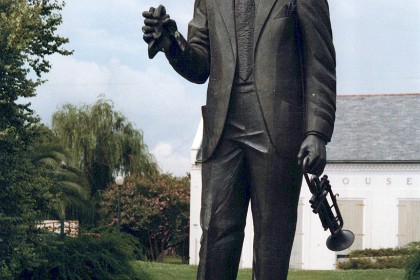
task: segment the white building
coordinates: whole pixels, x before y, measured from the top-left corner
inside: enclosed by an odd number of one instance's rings
[[[344,228],[352,230],[356,237],[355,242],[348,250],[370,248],[375,249],[402,246],[412,241],[420,241],[420,94],[400,94],[396,95],[366,95],[338,96],[336,124],[332,142],[327,145],[328,163],[324,173],[328,175],[334,193],[339,194],[338,201],[344,220]],[[291,267],[299,269],[334,269],[338,255],[344,255],[348,252],[333,252],[326,249],[325,242],[330,233],[323,230],[318,216],[312,213],[309,202],[311,195],[304,180],[300,199],[298,224],[292,254]],[[202,124],[200,124],[191,152],[192,167],[191,173],[190,264],[198,264],[201,232],[200,224],[201,176],[200,149],[202,130]],[[251,214],[249,211],[240,267],[245,268],[252,267],[252,253],[253,227]]]

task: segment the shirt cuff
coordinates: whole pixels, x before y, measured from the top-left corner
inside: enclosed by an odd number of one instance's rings
[[[319,137],[320,138],[325,141],[325,143],[331,142],[330,141],[330,139],[328,137],[321,133],[314,131],[309,131],[311,132],[307,132],[305,135],[305,138],[310,135],[314,135]]]

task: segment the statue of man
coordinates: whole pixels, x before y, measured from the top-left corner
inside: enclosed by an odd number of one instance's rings
[[[327,0],[195,0],[193,18],[189,24],[187,41],[177,30],[176,23],[167,15],[163,5],[142,13],[145,18],[143,29],[144,39],[149,45],[150,58],[162,50],[175,70],[189,81],[196,83],[208,82],[206,105],[201,108],[204,126],[202,148],[202,191],[201,226],[203,231],[197,279],[225,280],[236,279],[243,241],[247,210],[250,201],[254,224],[254,242],[253,279],[287,279],[290,256],[297,222],[297,208],[302,178],[302,162],[306,161],[306,172],[318,175],[322,174],[326,161],[326,145],[331,139],[335,117],[336,82],[335,67],[335,55]]]

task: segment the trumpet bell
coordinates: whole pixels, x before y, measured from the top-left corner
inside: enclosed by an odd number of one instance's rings
[[[334,251],[340,251],[344,250],[348,248],[353,244],[355,238],[354,233],[348,230],[340,230],[340,231],[334,234],[329,236],[326,242],[326,245],[329,250]]]

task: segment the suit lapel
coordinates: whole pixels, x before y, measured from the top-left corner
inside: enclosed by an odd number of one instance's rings
[[[256,10],[254,36],[254,50],[256,46],[258,41],[263,27],[268,17],[273,6],[278,0],[255,0],[256,2]]]
[[[234,0],[215,0],[217,4],[217,6],[222,17],[224,23],[229,35],[233,53],[235,58],[236,57],[237,49],[235,28],[234,13]]]

